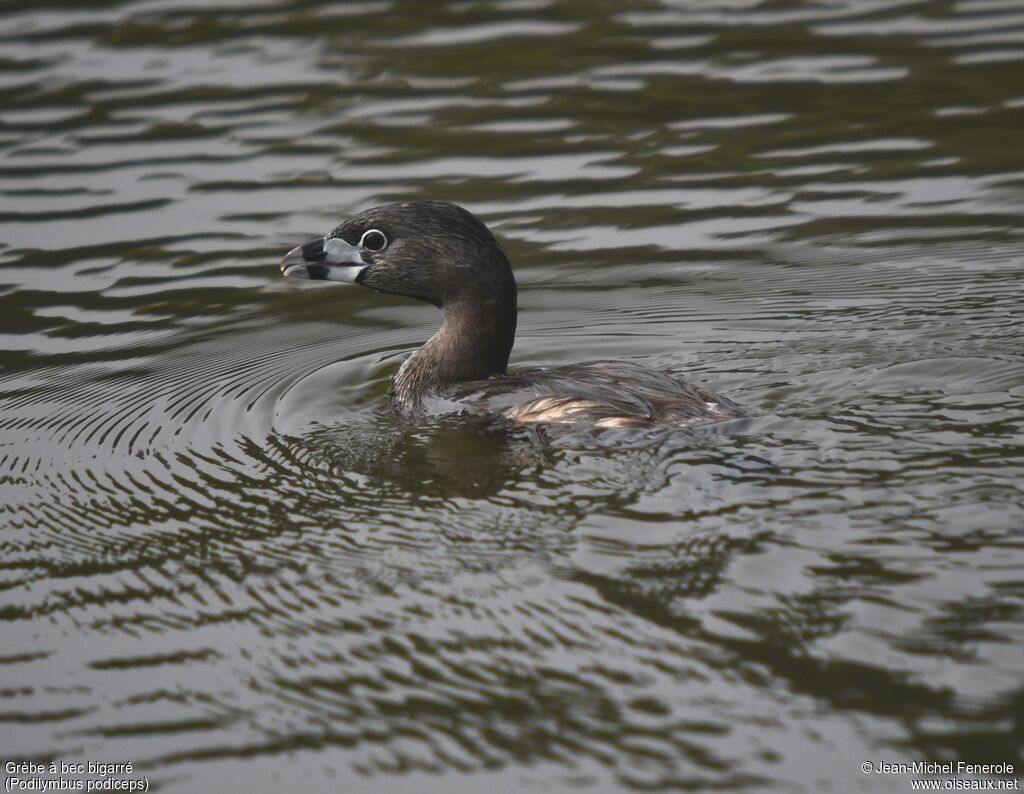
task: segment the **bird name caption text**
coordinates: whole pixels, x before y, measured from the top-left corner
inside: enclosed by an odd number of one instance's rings
[[[84,762],[51,761],[47,762],[9,761],[3,766],[6,774],[5,789],[9,792],[27,791],[33,792],[67,791],[126,792],[149,791],[149,777],[136,775],[132,762],[115,763],[88,761]]]

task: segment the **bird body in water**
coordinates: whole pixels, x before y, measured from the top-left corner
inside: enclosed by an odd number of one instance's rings
[[[718,421],[742,415],[735,403],[661,372],[632,362],[600,361],[508,374],[507,367],[515,336],[517,313],[517,285],[507,258],[489,229],[471,213],[458,205],[437,200],[377,206],[355,215],[328,234],[293,249],[282,259],[281,271],[289,277],[356,283],[377,291],[407,296],[436,305],[442,312],[441,329],[401,365],[389,393],[393,406],[403,413],[417,413],[433,400],[454,403],[458,410],[517,423],[575,424],[602,427],[644,427],[677,426]]]

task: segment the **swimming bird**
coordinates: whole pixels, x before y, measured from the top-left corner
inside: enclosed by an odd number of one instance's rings
[[[680,426],[721,420],[743,415],[736,403],[662,372],[627,361],[600,361],[507,374],[517,323],[517,286],[509,261],[493,234],[474,214],[456,204],[439,201],[415,201],[376,206],[351,217],[325,236],[295,247],[285,255],[280,265],[283,275],[296,278],[355,283],[380,292],[411,297],[438,306],[443,317],[439,331],[402,364],[388,393],[393,407],[405,414],[427,413],[430,406],[521,424],[547,423],[618,427]]]

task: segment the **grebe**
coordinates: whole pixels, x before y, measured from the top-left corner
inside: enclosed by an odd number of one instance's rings
[[[517,286],[509,261],[491,231],[469,211],[455,204],[438,201],[418,201],[377,206],[357,214],[326,235],[292,249],[280,264],[283,275],[296,278],[356,283],[380,292],[402,295],[430,303],[442,310],[440,330],[400,366],[389,393],[392,405],[402,413],[416,413],[433,400],[458,410],[517,423],[589,424],[598,427],[642,427],[679,426],[718,421],[743,415],[736,403],[666,374],[632,362],[600,361],[507,374],[508,361],[514,341],[517,319]]]

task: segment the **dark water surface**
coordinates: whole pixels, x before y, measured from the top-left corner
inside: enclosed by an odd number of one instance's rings
[[[0,18],[0,758],[133,762],[159,791],[559,791],[567,788],[804,791],[910,791],[910,777],[861,773],[863,761],[1022,762],[1024,712],[1024,5],[1018,0],[644,1],[322,2],[108,2],[6,4]],[[497,231],[518,270],[521,309],[515,368],[621,356],[681,374],[751,407],[754,417],[691,431],[493,437],[454,427],[400,428],[381,406],[397,364],[437,327],[434,309],[357,288],[284,281],[276,266],[285,250],[375,202],[440,197],[466,204]]]

